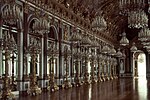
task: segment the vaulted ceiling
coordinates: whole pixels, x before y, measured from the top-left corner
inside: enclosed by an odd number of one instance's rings
[[[134,40],[137,35],[139,31],[139,29],[130,29],[128,28],[127,17],[119,14],[120,10],[119,9],[119,0],[57,0],[55,1],[63,5],[70,10],[77,14],[78,14],[86,19],[89,19],[91,23],[92,22],[96,15],[102,12],[102,14],[107,22],[107,29],[110,34],[111,32],[111,36],[116,38],[118,41],[121,38],[120,35],[124,30],[127,34],[127,38],[129,38],[129,40]],[[145,1],[145,11],[147,14],[148,16],[148,1]],[[49,0],[43,0],[43,3],[44,1],[47,5],[49,2]]]

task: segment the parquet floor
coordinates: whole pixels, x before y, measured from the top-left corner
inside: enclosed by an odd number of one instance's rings
[[[133,79],[129,78],[131,79],[121,79],[109,81],[104,82],[95,84],[77,87],[75,87],[68,89],[60,90],[56,92],[52,93],[42,93],[41,95],[33,97],[34,96],[23,96],[16,99],[19,100],[150,100],[150,78],[149,80],[143,79]]]

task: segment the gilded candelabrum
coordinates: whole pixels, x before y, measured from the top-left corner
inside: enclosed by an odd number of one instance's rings
[[[105,78],[104,71],[105,63],[103,58],[102,63],[102,80],[105,81],[106,79]]]
[[[76,74],[75,74],[75,84],[76,86],[79,86],[83,84],[81,83],[80,77],[79,77],[80,75],[79,74],[80,74],[79,69],[80,68],[80,58],[81,58],[81,54],[78,52],[78,50],[77,50],[77,52],[74,53],[75,63],[74,64],[75,64],[75,70],[76,70]],[[78,48],[77,48],[78,49]]]
[[[8,61],[10,58],[10,53],[6,48],[5,51],[5,74],[2,78],[2,82],[3,86],[2,93],[0,94],[0,98],[3,99],[13,98],[15,96],[11,93],[10,82],[10,78],[8,73],[9,71],[9,67],[8,69],[9,66]]]
[[[13,52],[11,59],[12,57],[12,77],[11,88],[12,90],[16,90],[17,89],[16,86],[15,82],[14,78],[15,80],[14,71],[14,61],[16,58],[14,54],[16,52]]]
[[[64,60],[65,72],[66,72],[64,78],[64,85],[63,83],[62,88],[67,88],[65,89],[72,87],[72,86],[68,78],[69,76],[69,65],[70,57],[71,53],[70,50],[68,50],[67,46],[64,50],[63,54],[64,56]]]
[[[32,60],[32,65],[34,66],[30,66],[33,68],[33,71],[30,76],[30,86],[28,90],[27,89],[27,93],[34,96],[35,95],[41,94],[41,89],[38,87],[37,82],[36,69],[37,58],[37,54],[32,54],[31,58]]]
[[[31,69],[33,69],[30,75],[30,86],[28,90],[27,89],[27,93],[33,96],[40,94],[41,94],[41,88],[38,87],[37,82],[36,70],[36,66],[38,61],[38,54],[40,54],[41,48],[39,41],[38,41],[34,38],[30,38],[33,39],[32,42],[27,49],[27,51],[30,55],[31,56],[31,60],[32,66],[29,66],[33,68]]]
[[[98,82],[97,81],[95,78],[95,71],[94,67],[97,67],[95,65],[96,59],[95,58],[95,54],[92,54],[90,60],[91,60],[90,64],[91,68],[91,77],[90,78],[92,83]]]
[[[102,55],[98,55],[97,59],[98,67],[98,72],[97,76],[98,78],[98,82],[102,82],[103,81],[101,77],[101,65],[102,67],[101,63]]]
[[[113,58],[111,58],[110,61],[110,69],[109,67],[110,73],[110,79],[113,80]]]
[[[106,79],[109,80],[110,80],[109,73],[109,68],[110,66],[109,61],[109,57],[107,57],[106,62]]]
[[[88,68],[89,54],[87,49],[86,47],[83,55],[82,58],[84,62],[84,65],[86,65],[82,67],[86,67],[84,69],[84,84],[90,84],[89,77]]]
[[[50,72],[49,77],[49,83],[48,90],[52,92],[59,90],[59,88],[55,82],[55,78],[54,69],[55,65],[54,67],[54,57],[57,57],[58,53],[58,51],[56,47],[55,47],[53,43],[52,43],[50,48],[49,48],[47,52],[48,52],[48,56],[50,57],[49,62],[49,69],[50,67],[49,74]]]
[[[10,81],[9,70],[9,66],[8,62],[10,58],[10,54],[12,53],[15,48],[16,50],[16,43],[15,45],[14,40],[11,34],[11,37],[10,34],[7,32],[6,32],[2,35],[4,35],[2,40],[1,38],[0,40],[0,44],[1,48],[0,46],[1,50],[5,51],[4,52],[5,58],[5,73],[3,77],[2,76],[2,81],[3,87],[2,92],[0,94],[0,98],[3,99],[9,99],[14,97],[14,96],[11,92]]]
[[[52,56],[52,59],[49,59],[49,67],[51,65],[50,69],[51,67],[49,78],[49,83],[48,90],[52,92],[59,90],[59,88],[55,82],[54,68],[54,58]]]
[[[117,59],[114,59],[114,78],[117,79],[118,78],[117,73]]]

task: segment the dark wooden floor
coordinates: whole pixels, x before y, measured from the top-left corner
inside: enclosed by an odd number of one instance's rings
[[[49,94],[51,93],[42,93],[41,95],[33,97],[30,96],[20,97],[16,100],[150,100],[150,80],[142,79],[119,79],[117,80],[109,81],[95,84],[78,87],[74,87],[66,90],[60,90],[56,92]]]

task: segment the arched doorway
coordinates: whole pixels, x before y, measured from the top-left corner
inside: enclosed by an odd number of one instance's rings
[[[138,78],[136,77],[141,78],[146,78],[146,56],[144,52],[140,51],[135,53],[134,54],[134,64],[133,62],[134,65],[133,70],[134,74],[134,78]]]
[[[144,53],[140,53],[138,56],[138,65],[137,63],[138,69],[138,77],[146,78],[146,55]]]

